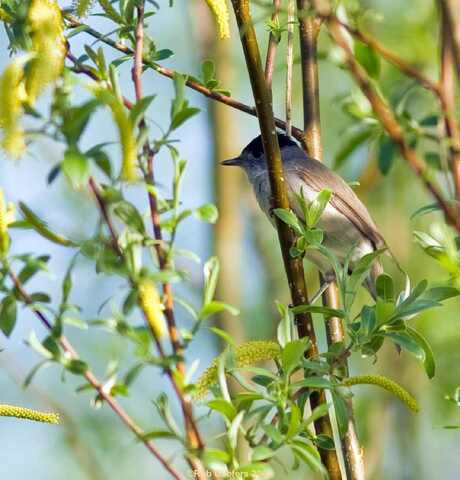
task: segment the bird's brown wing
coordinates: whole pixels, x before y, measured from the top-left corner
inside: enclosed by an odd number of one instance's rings
[[[328,188],[333,192],[330,202],[332,206],[349,219],[362,234],[371,241],[375,248],[381,248],[385,246],[385,242],[378,230],[367,209],[351,188],[343,179],[320,162],[306,156],[302,161],[298,161],[293,164],[290,162],[284,167],[291,172],[295,171],[298,176],[304,179],[307,184],[313,189],[319,191]]]

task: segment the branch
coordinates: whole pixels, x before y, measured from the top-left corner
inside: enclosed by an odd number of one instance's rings
[[[458,0],[439,0],[440,6],[444,12],[445,20],[449,29],[449,34],[451,38],[451,46],[454,60],[457,72],[457,76],[460,82],[460,19],[459,14],[460,6]],[[453,13],[457,11],[457,14]]]
[[[308,153],[315,158],[322,161],[322,150],[319,93],[319,84],[317,50],[317,42],[322,21],[318,17],[307,15],[309,0],[297,0],[299,26],[303,96],[304,116],[304,134]],[[347,430],[341,443],[344,453],[345,464],[349,480],[364,480],[364,470],[363,459],[354,421],[352,401],[350,399],[347,403],[349,420]],[[326,323],[326,328],[328,345],[344,341],[345,333],[342,320],[333,316]],[[336,283],[334,281],[323,295],[323,305],[336,309],[340,309],[340,300]],[[336,451],[332,452],[322,451],[323,463],[330,465],[329,471],[333,472],[332,478],[342,478]],[[323,432],[328,430],[332,432],[331,423],[327,417],[323,417],[321,427]],[[340,366],[346,375],[348,374],[347,356],[340,361]]]
[[[275,35],[270,30],[267,52],[265,67],[265,76],[268,87],[270,91],[272,87],[272,80],[275,63],[275,59],[276,55],[277,47],[279,43],[279,37]],[[273,0],[273,12],[271,18],[272,22],[278,24],[279,16],[278,14],[281,6],[281,0]]]
[[[285,100],[286,126],[286,133],[290,138],[292,134],[292,88],[293,66],[293,38],[294,30],[295,0],[288,0],[288,4],[287,21],[288,21],[287,42],[286,69],[286,96]]]
[[[145,439],[145,433],[132,419],[114,397],[110,395],[94,374],[88,369],[84,374],[85,378],[111,408],[122,421],[139,439],[171,475],[175,480],[184,480],[181,475],[163,456],[153,442]],[[14,272],[10,270],[8,273],[16,289],[26,305],[30,308],[47,330],[52,331],[53,327],[51,323],[42,311],[35,308],[33,300],[25,290],[21,282]],[[79,359],[79,355],[65,336],[61,335],[59,339],[59,343],[66,354],[70,359]]]
[[[404,138],[402,128],[398,122],[393,112],[372,84],[368,76],[364,70],[356,60],[344,35],[342,30],[343,26],[334,15],[330,14],[329,7],[324,7],[323,1],[318,9],[318,0],[313,0],[317,10],[326,21],[328,25],[329,32],[334,41],[341,47],[345,54],[345,62],[348,69],[362,91],[369,101],[373,109],[376,116],[393,142],[398,146],[402,156],[435,199],[443,212],[448,222],[453,225],[456,230],[460,232],[460,217],[455,210],[448,202],[438,188],[427,175],[425,163],[421,160],[416,151],[407,144]]]
[[[441,54],[440,77],[440,97],[445,119],[445,127],[447,135],[450,139],[449,149],[453,179],[454,179],[456,199],[460,199],[460,133],[455,114],[455,69],[454,40],[446,2],[441,0],[437,3],[439,3],[441,21]]]
[[[257,116],[256,108],[238,101],[233,98],[211,90],[200,84],[188,78],[186,85],[190,88],[198,92],[207,97],[236,109],[253,116]],[[93,29],[87,25],[80,22],[71,15],[66,14],[65,17],[70,27],[73,28],[84,26],[85,28],[84,32],[117,50],[127,55],[134,55],[133,50],[121,43],[113,40]],[[154,62],[148,60],[144,58],[143,65],[152,69],[161,75],[173,80],[176,71],[162,66]],[[298,141],[303,142],[303,133],[301,129],[293,127],[292,134]],[[275,117],[275,123],[278,128],[286,131],[286,122]]]

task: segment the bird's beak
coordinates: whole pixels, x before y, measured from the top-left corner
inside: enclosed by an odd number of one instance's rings
[[[221,165],[226,166],[241,166],[242,164],[241,158],[239,157],[234,157],[236,158],[229,159],[221,162]]]

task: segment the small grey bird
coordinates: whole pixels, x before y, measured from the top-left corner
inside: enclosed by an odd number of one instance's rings
[[[321,190],[328,188],[333,192],[330,200],[317,226],[324,231],[323,245],[332,251],[342,263],[354,247],[348,267],[351,271],[358,260],[365,255],[378,249],[386,247],[384,239],[378,230],[367,209],[347,183],[343,179],[320,162],[307,156],[297,144],[285,134],[277,133],[280,147],[290,206],[294,213],[304,221],[304,215],[296,196],[302,192],[306,201],[311,202]],[[270,203],[271,193],[268,174],[261,136],[258,136],[249,143],[238,157],[224,161],[222,165],[243,167],[254,190],[259,205],[273,224],[272,207]],[[306,250],[306,257],[318,267],[326,281],[322,292],[334,278],[334,273],[328,260],[316,250]],[[363,284],[375,299],[375,285],[377,277],[384,272],[380,263],[377,259],[371,267],[370,274]]]

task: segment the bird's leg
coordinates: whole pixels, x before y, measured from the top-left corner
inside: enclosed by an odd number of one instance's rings
[[[323,280],[319,288],[319,289],[311,299],[310,298],[309,304],[311,305],[315,303],[329,287],[333,281],[335,279],[331,278],[327,277],[328,278],[323,278]]]

